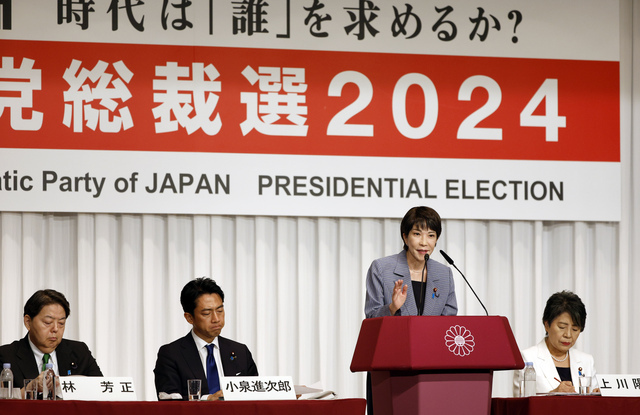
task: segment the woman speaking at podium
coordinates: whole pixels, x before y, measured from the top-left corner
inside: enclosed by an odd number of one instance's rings
[[[538,344],[521,352],[525,362],[532,362],[536,373],[536,393],[576,393],[580,376],[591,377],[590,391],[598,392],[598,387],[593,357],[589,354],[580,351],[573,348],[580,334],[584,330],[586,321],[586,308],[579,296],[569,291],[562,291],[551,295],[547,301],[543,314],[542,320],[546,334],[545,338]],[[514,396],[518,396],[519,387],[517,379],[514,375]]]
[[[450,268],[430,258],[433,253],[442,229],[440,216],[434,209],[423,206],[411,208],[401,221],[400,231],[404,245],[403,250],[396,254],[374,260],[369,268],[366,279],[365,316],[368,318],[399,315],[405,316],[428,315],[457,315],[457,306],[453,276]]]
[[[422,206],[410,209],[401,221],[400,229],[404,247],[399,253],[374,260],[367,273],[366,282],[365,318],[389,316],[444,315],[457,315],[457,306],[453,276],[450,268],[430,258],[434,250],[442,230],[440,217],[434,209]],[[367,413],[373,415],[371,380],[369,373],[367,379]]]

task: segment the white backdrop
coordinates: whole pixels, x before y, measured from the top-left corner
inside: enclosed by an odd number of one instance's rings
[[[275,217],[13,213],[0,213],[0,343],[5,344],[25,335],[21,307],[36,289],[48,287],[62,291],[70,301],[72,311],[64,337],[86,341],[106,376],[133,376],[142,399],[155,399],[152,373],[158,347],[188,332],[179,302],[179,291],[189,279],[209,275],[220,283],[226,294],[227,324],[222,334],[248,344],[263,375],[292,375],[296,384],[308,384],[320,380],[341,397],[364,397],[364,377],[348,369],[363,314],[365,273],[372,259],[400,251],[399,219],[362,219]],[[635,278],[640,272],[640,128],[632,121],[640,118],[640,46],[633,41],[640,40],[640,1],[624,2],[621,14],[621,89],[622,219],[621,223],[445,220],[438,248],[446,250],[467,276],[492,315],[508,316],[519,345],[524,349],[540,340],[544,333],[540,319],[546,298],[552,293],[567,288],[579,294],[588,308],[587,327],[576,346],[594,355],[599,373],[640,373],[640,358],[634,351],[640,342],[640,332],[635,316],[640,315],[640,282]],[[482,310],[460,276],[454,273],[461,314],[482,314]],[[510,395],[510,373],[496,373],[493,396]]]

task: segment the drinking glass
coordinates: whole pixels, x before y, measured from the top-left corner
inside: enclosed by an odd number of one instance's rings
[[[579,385],[580,391],[578,392],[582,395],[586,395],[589,394],[590,390],[589,391],[591,384],[591,376],[580,376],[579,379]]]
[[[35,379],[25,379],[24,382],[24,398],[31,401],[38,398],[38,381]]]
[[[188,389],[188,395],[189,401],[196,401],[200,400],[201,392],[201,380],[199,379],[189,379],[188,381],[187,379]]]
[[[35,400],[37,397],[37,381],[33,379],[25,379],[24,382],[25,396],[25,400]]]

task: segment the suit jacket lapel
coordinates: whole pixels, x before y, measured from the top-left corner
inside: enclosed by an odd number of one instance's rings
[[[538,354],[537,358],[541,360],[542,374],[549,385],[556,385],[551,388],[552,389],[558,386],[559,382],[555,379],[559,376],[555,365],[552,360],[544,339],[542,342],[538,344]]]
[[[35,358],[28,341],[27,334],[20,342],[20,346],[16,354],[19,360],[18,366],[23,375],[23,379],[32,379],[37,377],[41,371],[41,367],[39,369],[36,363]]]
[[[234,369],[231,364],[231,361],[225,356],[230,356],[231,352],[233,351],[229,350],[229,345],[224,337],[218,336],[218,343],[220,350],[220,357],[222,360],[223,372],[222,376],[235,376],[237,373],[232,373]]]
[[[239,361],[241,354],[237,355],[235,353],[236,351],[232,349],[231,342],[227,339],[223,337],[219,336],[219,342],[220,352],[224,374],[224,376],[238,376],[242,373],[242,369],[246,364],[246,362],[241,362]]]
[[[440,312],[436,313],[435,310],[441,307],[441,303],[446,301],[446,296],[440,297],[440,296],[430,299],[430,298],[434,292],[434,288],[438,288],[439,293],[444,293],[447,291],[441,285],[442,276],[435,274],[435,271],[427,274],[427,285],[425,293],[425,304],[424,315],[440,315]],[[430,261],[432,261],[430,258],[427,263],[427,267]]]
[[[416,302],[409,270],[408,263],[406,257],[406,251],[402,251],[398,256],[394,270],[394,274],[403,279],[403,285],[408,285],[407,298],[404,304],[401,308],[402,316],[414,316],[418,314],[418,308]]]
[[[198,378],[204,381],[203,385],[206,385],[206,374],[202,365],[199,352],[195,343],[195,342],[190,331],[183,339],[181,343],[181,348],[182,356],[186,363],[188,367],[197,379]]]
[[[578,391],[579,381],[578,376],[579,378],[579,369],[581,368],[583,374],[587,375],[591,375],[590,373],[586,373],[587,368],[583,365],[585,364],[581,359],[578,352],[577,354],[572,348],[569,352],[570,363],[570,367],[572,379],[577,392]]]
[[[64,376],[68,375],[72,363],[77,364],[77,362],[73,362],[72,352],[65,340],[63,339],[61,343],[57,346],[55,351],[56,353],[58,368],[59,375]]]

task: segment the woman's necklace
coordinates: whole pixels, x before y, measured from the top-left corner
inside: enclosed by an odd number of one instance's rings
[[[558,359],[556,358],[552,355],[551,354],[552,359],[556,361],[557,362],[563,362],[567,359],[568,355],[568,351],[567,351],[564,358],[562,359]]]

